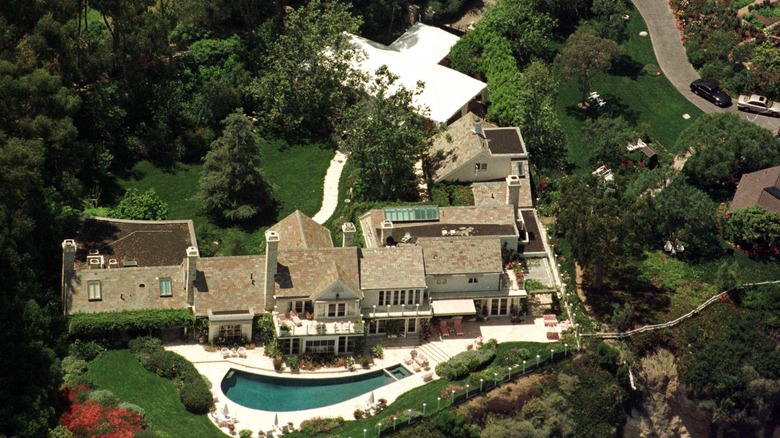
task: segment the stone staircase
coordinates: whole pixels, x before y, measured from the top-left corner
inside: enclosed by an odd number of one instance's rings
[[[432,368],[435,368],[435,365],[442,362],[445,362],[451,358],[443,349],[436,344],[440,343],[441,341],[437,342],[430,342],[422,345],[417,348],[418,352],[423,354],[427,357]]]

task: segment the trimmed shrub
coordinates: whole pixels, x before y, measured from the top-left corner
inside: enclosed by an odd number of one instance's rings
[[[161,350],[150,355],[146,360],[142,360],[143,367],[161,377],[169,379],[174,379],[190,371],[194,371],[194,366],[183,357],[176,353],[171,351]]]
[[[475,371],[489,364],[495,357],[495,343],[492,339],[477,350],[466,351],[458,354],[445,362],[439,363],[436,367],[436,373],[440,376],[451,381],[461,379],[465,377],[471,372]]]
[[[128,345],[129,349],[135,353],[136,355],[140,354],[149,355],[163,350],[163,346],[161,340],[157,338],[151,337],[139,337],[129,341]]]
[[[384,355],[383,348],[381,345],[377,344],[371,348],[371,352],[373,358],[382,359]]]
[[[135,404],[127,402],[121,402],[118,404],[118,408],[137,413],[143,418],[145,417],[145,410],[139,406]]]
[[[300,425],[300,432],[307,436],[320,436],[343,425],[345,421],[342,417],[330,418],[324,418],[316,417],[303,421]]]
[[[95,390],[89,393],[89,399],[95,401],[100,405],[105,407],[110,406],[116,406],[119,402],[119,398],[110,391],[108,390]]]
[[[100,354],[105,351],[105,348],[95,342],[86,342],[79,340],[75,340],[69,347],[69,355],[85,361],[90,361],[97,357]]]
[[[180,389],[180,398],[185,408],[188,411],[195,414],[207,414],[213,405],[213,397],[207,386],[199,374],[196,378],[188,379]]]
[[[48,438],[72,438],[74,434],[63,425],[59,425],[53,429],[49,430],[48,434]]]
[[[86,361],[82,359],[78,358],[74,356],[67,356],[61,360],[61,368],[65,375],[83,375],[88,369],[88,365]]]
[[[239,438],[251,438],[252,436],[253,435],[251,430],[247,429],[243,429],[239,431]]]
[[[298,372],[300,368],[299,360],[297,356],[288,356],[287,361],[288,364],[292,372]]]

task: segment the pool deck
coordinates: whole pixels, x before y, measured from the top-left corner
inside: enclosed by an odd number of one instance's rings
[[[389,339],[385,337],[369,337],[369,343],[378,343],[384,346],[384,359],[374,359],[374,364],[367,370],[357,365],[355,371],[329,368],[311,372],[303,371],[299,374],[293,374],[287,369],[281,373],[274,371],[271,358],[265,356],[262,348],[247,350],[247,358],[232,358],[224,359],[221,352],[208,352],[200,344],[173,345],[165,346],[169,350],[177,352],[193,363],[200,373],[209,379],[219,413],[227,406],[230,417],[238,420],[235,426],[235,430],[251,429],[254,437],[258,430],[271,431],[277,414],[279,426],[292,422],[296,428],[304,420],[316,417],[342,417],[347,420],[354,419],[353,413],[358,406],[365,406],[370,394],[365,394],[337,404],[321,408],[289,412],[263,411],[244,407],[228,399],[221,389],[221,381],[231,368],[258,374],[306,379],[337,377],[365,373],[403,363],[413,348],[428,356],[431,367],[431,371],[412,372],[411,376],[374,390],[374,400],[385,398],[389,404],[404,393],[425,383],[424,376],[433,372],[433,379],[439,378],[433,370],[438,362],[466,350],[478,335],[485,340],[493,338],[499,341],[556,342],[548,338],[546,328],[542,317],[537,317],[524,323],[511,324],[507,318],[497,318],[479,323],[471,321],[463,323],[464,335],[440,338],[438,330],[434,329],[435,335],[430,342],[423,345],[415,344],[416,338]]]

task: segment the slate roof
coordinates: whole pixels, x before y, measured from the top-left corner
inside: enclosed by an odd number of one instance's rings
[[[758,205],[769,211],[780,212],[780,200],[777,195],[780,190],[780,166],[773,167],[746,174],[742,176],[730,206],[728,212],[732,213],[738,210],[753,206]]]
[[[482,119],[470,112],[447,127],[447,129],[439,134],[434,138],[430,152],[432,156],[440,158],[439,167],[435,173],[437,179],[442,177],[456,170],[481,153],[487,152],[479,138],[473,131],[475,123],[483,123]]]
[[[423,255],[426,275],[451,274],[477,274],[502,272],[501,240],[494,237],[483,238],[473,237],[455,237],[447,239],[433,238],[418,239],[417,243],[423,248]]]
[[[297,210],[268,229],[279,233],[279,250],[315,248],[332,248],[333,244],[330,232],[323,226],[315,222],[299,210]]]
[[[357,247],[336,247],[330,248],[279,251],[278,258],[275,295],[289,297],[308,297],[318,292],[324,278],[335,278],[331,267],[335,263],[339,269],[338,276],[349,287],[359,294],[359,271]]]
[[[265,308],[264,289],[264,276],[265,256],[248,256],[201,258],[197,262],[197,275],[194,283],[195,289],[194,295],[196,315],[202,316],[207,315],[209,309],[216,312],[253,309],[257,312],[261,312]]]
[[[485,206],[506,205],[506,199],[507,185],[504,180],[499,182],[476,182],[472,183],[472,191],[474,198],[474,204],[477,206]],[[532,207],[533,203],[531,194],[530,179],[527,175],[520,179],[520,188],[517,202],[518,207]],[[527,162],[523,162],[527,165]]]
[[[363,249],[360,266],[361,288],[366,289],[387,289],[426,288],[422,248],[417,246],[407,247],[390,247]]]
[[[87,267],[86,258],[90,251],[96,251],[104,257],[104,264],[107,265],[110,259],[116,259],[119,267],[123,266],[123,262],[136,261],[138,266],[165,266],[180,265],[186,256],[186,249],[191,246],[198,247],[191,220],[173,221],[136,221],[92,217],[84,219],[77,239],[76,270]]]

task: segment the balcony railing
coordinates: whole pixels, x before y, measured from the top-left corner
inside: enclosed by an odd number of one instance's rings
[[[273,315],[278,337],[306,336],[341,335],[349,335],[362,334],[364,329],[364,322],[341,321],[329,322],[324,322],[313,320],[304,319],[300,321],[300,326],[295,325],[291,320],[280,321],[278,315]]]
[[[414,317],[418,316],[423,317],[432,317],[432,311],[430,305],[416,305],[399,305],[373,306],[369,308],[363,308],[362,312],[365,317],[374,319],[377,318],[404,317]]]

